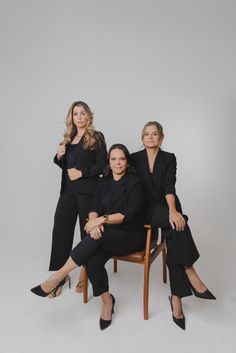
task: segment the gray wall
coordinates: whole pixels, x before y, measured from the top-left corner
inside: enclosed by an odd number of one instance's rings
[[[20,256],[18,247],[28,248],[30,261],[40,261],[46,270],[49,255],[53,215],[59,193],[60,171],[51,161],[63,133],[65,116],[72,101],[81,99],[87,102],[95,113],[95,127],[105,133],[108,146],[114,142],[123,142],[133,152],[141,147],[140,134],[143,124],[149,120],[161,121],[165,131],[164,150],[175,152],[178,162],[178,178],[177,187],[184,209],[189,216],[195,239],[202,254],[202,267],[209,263],[208,270],[215,279],[227,285],[227,281],[220,276],[225,266],[229,264],[234,245],[235,189],[233,183],[235,179],[235,70],[236,54],[235,39],[235,1],[192,0],[98,1],[54,1],[18,1],[10,0],[0,2],[1,80],[1,193],[1,224],[3,261],[11,246],[11,255]],[[222,248],[229,254],[226,260]]]

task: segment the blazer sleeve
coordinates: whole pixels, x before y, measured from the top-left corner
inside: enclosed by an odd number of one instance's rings
[[[176,169],[177,167],[176,158],[174,154],[173,153],[165,169],[163,177],[161,183],[161,189],[163,190],[164,194],[164,195],[171,194],[175,195],[176,193],[175,189],[176,177]]]
[[[140,215],[142,210],[144,198],[144,190],[141,181],[137,181],[133,186],[129,192],[125,209],[121,210],[120,213],[124,215],[124,218],[122,223],[128,223],[128,222],[136,220]]]
[[[58,165],[61,169],[63,169],[64,161],[64,156],[62,156],[60,160],[57,158],[57,153],[54,157],[53,162]]]
[[[94,177],[99,175],[102,173],[107,161],[107,152],[105,140],[102,137],[100,140],[96,142],[95,149],[94,148],[95,158],[95,163],[92,165],[88,167],[81,167],[80,169],[82,173],[82,177]]]

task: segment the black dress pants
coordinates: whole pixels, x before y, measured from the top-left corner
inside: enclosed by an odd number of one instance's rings
[[[168,206],[163,203],[159,203],[152,207],[153,212],[151,217],[150,224],[154,226],[158,225],[162,230],[166,241],[167,247],[167,264],[169,272],[170,285],[172,294],[177,296],[182,297],[193,295],[192,294],[191,288],[185,271],[185,267],[189,267],[193,266],[194,262],[199,258],[199,253],[192,237],[190,229],[187,223],[188,219],[187,215],[183,215],[186,221],[186,225],[184,230],[179,232],[175,230],[173,230],[169,222],[169,211]],[[178,209],[182,214],[180,205],[179,205]]]
[[[92,239],[89,235],[82,239],[82,241],[72,250],[71,255],[74,262],[79,266],[85,265],[87,270],[89,279],[92,284],[94,296],[98,296],[109,290],[108,279],[107,273],[105,267],[105,263],[114,255],[125,255],[135,251],[139,251],[145,247],[146,235],[145,229],[131,230],[119,228],[112,228],[106,225],[101,239],[97,240]]]
[[[52,238],[52,244],[50,261],[49,270],[54,271],[60,269],[65,263],[70,255],[73,243],[74,236],[74,232],[78,215],[79,215],[80,229],[81,239],[85,236],[84,228],[86,221],[86,217],[88,216],[88,212],[92,197],[92,195],[77,195],[70,193],[64,193],[60,195],[54,217],[54,222]]]

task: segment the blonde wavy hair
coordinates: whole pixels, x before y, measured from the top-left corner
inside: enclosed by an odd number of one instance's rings
[[[66,119],[66,129],[64,135],[64,140],[60,143],[65,144],[70,144],[76,135],[77,133],[77,129],[74,123],[73,122],[73,111],[76,106],[82,106],[84,109],[86,113],[87,126],[86,127],[85,132],[83,136],[83,148],[93,150],[97,141],[102,139],[103,138],[101,134],[102,133],[96,132],[94,127],[93,124],[93,114],[89,106],[84,102],[80,101],[76,101],[70,106]]]

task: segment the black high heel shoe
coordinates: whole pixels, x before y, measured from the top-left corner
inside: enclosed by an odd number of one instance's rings
[[[105,320],[101,318],[100,318],[99,322],[100,326],[100,329],[103,330],[110,326],[112,321],[112,315],[114,312],[115,299],[113,295],[111,294],[110,293],[112,300],[112,304],[111,315],[111,319],[109,320]]]
[[[69,276],[66,276],[53,290],[48,293],[43,290],[40,285],[37,286],[33,288],[31,288],[31,292],[38,296],[45,297],[49,296],[51,293],[52,297],[54,297],[58,296],[57,293],[57,292],[60,287],[62,288],[64,284],[68,281],[69,283],[69,288],[71,288],[71,281]]]
[[[183,314],[183,318],[177,318],[173,315],[173,311],[172,296],[167,297],[169,298],[171,308],[173,321],[182,329],[185,330],[185,318]]]
[[[203,292],[198,292],[189,281],[190,285],[190,286],[192,290],[192,291],[196,297],[203,299],[216,300],[216,297],[207,289]]]

